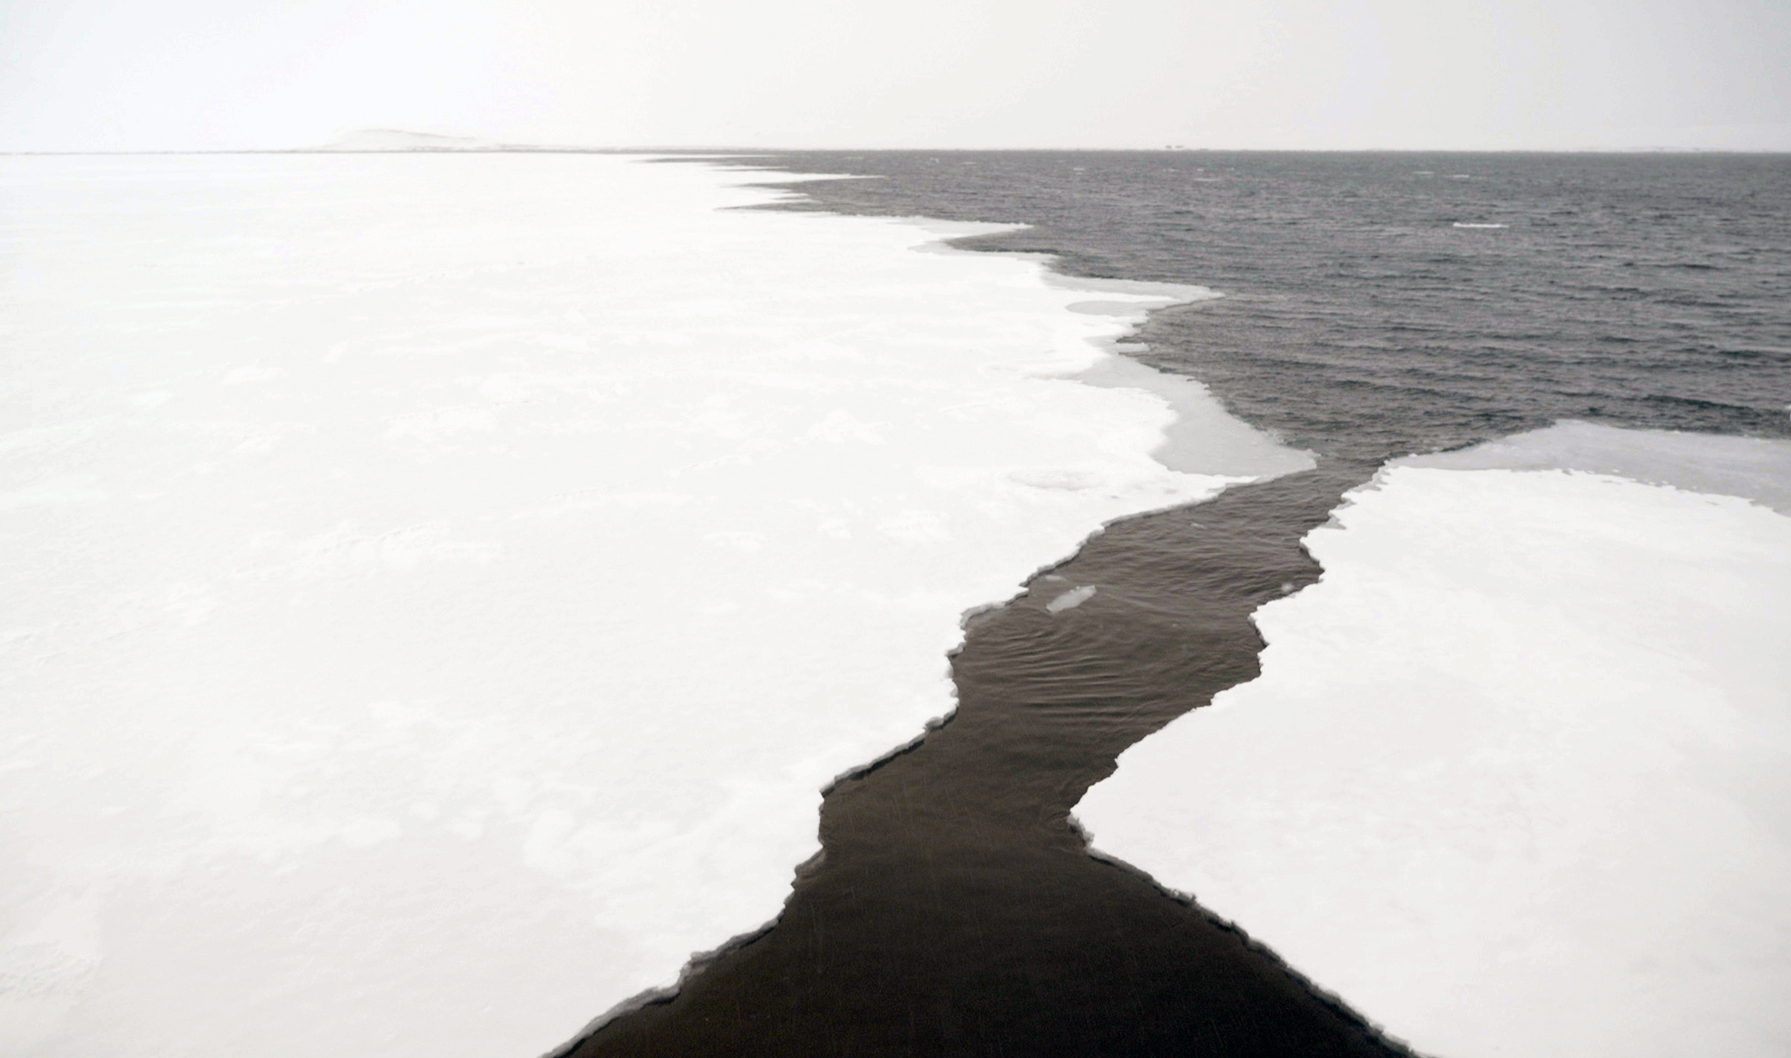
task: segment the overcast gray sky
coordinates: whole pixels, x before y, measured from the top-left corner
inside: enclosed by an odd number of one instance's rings
[[[1653,146],[1791,150],[1791,0],[1511,0],[1496,4],[1424,0],[913,0],[867,4],[800,0],[0,0],[0,150],[280,148],[320,143],[354,128],[387,126],[513,141],[608,146],[1160,147],[1393,148],[1619,148]]]

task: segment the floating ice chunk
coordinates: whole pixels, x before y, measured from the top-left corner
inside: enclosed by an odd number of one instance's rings
[[[1047,611],[1054,614],[1077,607],[1095,595],[1097,591],[1097,586],[1081,586],[1065,592],[1052,599],[1046,606]]]

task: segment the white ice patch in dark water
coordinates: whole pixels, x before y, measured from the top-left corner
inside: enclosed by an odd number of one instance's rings
[[[1062,593],[1050,601],[1046,607],[1047,611],[1054,614],[1077,607],[1095,595],[1098,587],[1092,586],[1081,586]]]
[[[544,1053],[617,1001],[674,979],[687,958],[774,918],[815,841],[820,788],[906,742],[954,706],[946,662],[965,612],[1001,599],[1110,519],[1205,497],[1248,468],[1185,474],[1153,458],[1174,418],[1161,395],[1073,382],[1145,308],[1184,299],[1182,291],[1070,284],[1021,256],[913,252],[978,227],[728,209],[784,197],[740,185],[765,176],[603,155],[473,154],[2,158],[8,364],[0,420],[33,425],[1,435],[0,694],[11,706],[0,742],[0,983],[0,1053],[52,1058],[226,1054],[473,1058]],[[1092,297],[1116,306],[1117,315],[1068,311]]]
[[[1502,223],[1453,222],[1452,227],[1460,229],[1500,229],[1508,227],[1509,225]]]
[[[1076,811],[1097,846],[1196,896],[1419,1052],[1463,1058],[1663,1058],[1691,1054],[1768,1058],[1791,1052],[1791,784],[1791,518],[1722,490],[1764,500],[1782,494],[1783,443],[1565,425],[1460,453],[1402,461],[1360,490],[1305,542],[1325,570],[1321,583],[1258,609],[1264,672],[1126,751],[1114,776],[1092,788]]]

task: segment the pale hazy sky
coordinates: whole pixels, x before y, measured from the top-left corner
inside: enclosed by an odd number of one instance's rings
[[[1500,4],[1421,0],[918,0],[857,4],[812,0],[0,0],[0,150],[280,148],[320,143],[358,127],[397,127],[510,141],[607,146],[1161,147],[1418,148],[1619,148],[1649,146],[1791,150],[1791,0],[1509,0]]]

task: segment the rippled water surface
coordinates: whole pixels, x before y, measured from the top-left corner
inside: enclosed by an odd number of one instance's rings
[[[1146,360],[1206,381],[1244,418],[1322,453],[1372,460],[1454,446],[1573,418],[1620,425],[1785,437],[1791,428],[1791,156],[1199,152],[904,152],[777,155],[778,168],[878,177],[800,184],[810,202],[794,208],[1028,223],[1029,230],[968,241],[967,246],[1051,252],[1076,274],[1204,284],[1227,297],[1160,314],[1145,328]]]

